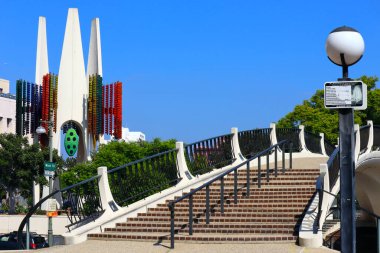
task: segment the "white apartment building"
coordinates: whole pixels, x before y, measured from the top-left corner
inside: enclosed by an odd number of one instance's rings
[[[9,85],[10,87],[9,81],[4,79],[0,79],[0,133],[15,133],[16,127],[16,98],[15,96],[10,94],[9,91]]]

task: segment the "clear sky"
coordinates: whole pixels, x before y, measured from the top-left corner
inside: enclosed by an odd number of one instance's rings
[[[330,31],[337,27],[344,25],[356,28],[364,37],[366,49],[362,60],[350,69],[350,77],[356,78],[364,74],[380,76],[380,1],[370,0],[357,1],[349,0],[312,1],[298,0],[287,1],[221,0],[147,0],[61,1],[35,1],[0,0],[0,78],[11,80],[11,91],[15,93],[15,81],[20,78],[34,82],[38,16],[46,16],[47,34],[50,71],[58,74],[60,58],[68,8],[73,7],[78,8],[80,21],[85,62],[87,62],[91,19],[100,17],[104,82],[109,83],[119,80],[123,82],[123,126],[129,127],[131,131],[143,131],[149,140],[155,137],[170,138],[190,142],[228,133],[233,126],[241,130],[267,127],[308,98],[327,81],[332,81],[341,76],[341,69],[328,61],[325,51],[325,41]]]

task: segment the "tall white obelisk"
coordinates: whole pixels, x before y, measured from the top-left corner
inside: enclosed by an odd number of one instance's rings
[[[37,46],[36,61],[35,84],[42,85],[43,76],[49,73],[48,58],[47,42],[46,27],[46,21],[45,17],[40,16],[39,19],[38,27]],[[33,182],[33,203],[34,205],[39,201],[40,197],[40,185]],[[43,192],[46,197],[49,191],[48,186],[43,186]],[[32,129],[32,134],[35,135],[33,139],[34,141],[38,142],[37,134],[33,132],[37,129]]]
[[[54,136],[53,144],[60,154],[61,152],[61,138],[60,130],[63,125],[70,121],[74,123],[78,130],[79,140],[79,144],[77,156],[77,161],[84,161],[87,157],[87,124],[86,120],[88,91],[87,79],[85,73],[85,69],[81,35],[78,11],[76,8],[70,8],[68,13],[60,64],[59,72],[57,120],[57,132]]]
[[[102,70],[102,57],[101,48],[100,31],[100,27],[99,18],[94,18],[91,23],[91,31],[89,49],[87,68],[87,86],[89,83],[89,76],[97,74],[103,77]],[[88,133],[87,151],[88,149],[88,159],[91,160],[90,153],[96,151],[96,147],[94,147],[93,143],[94,141],[92,136]],[[101,144],[104,136],[99,136]]]

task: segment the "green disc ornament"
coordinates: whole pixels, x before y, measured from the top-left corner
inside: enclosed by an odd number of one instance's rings
[[[66,133],[64,143],[65,148],[66,152],[70,157],[72,156],[77,152],[79,140],[79,137],[76,132],[75,129],[71,128]]]

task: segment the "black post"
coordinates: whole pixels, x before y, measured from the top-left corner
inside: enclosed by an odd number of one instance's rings
[[[190,195],[189,200],[189,235],[192,235],[193,233],[193,195]]]
[[[354,158],[354,124],[353,109],[339,109],[340,155],[340,168],[341,212],[341,225],[342,235],[341,233],[342,249],[342,253],[352,253],[356,252],[356,237],[355,214],[355,181]]]
[[[266,179],[268,183],[269,181],[269,169],[270,171],[269,162],[269,152],[266,157],[267,166],[266,167]]]
[[[290,142],[289,147],[290,148],[289,159],[290,160],[289,163],[289,169],[292,169],[292,154],[293,144],[294,143]]]
[[[237,170],[238,169],[234,170],[234,204],[237,204]]]
[[[355,217],[356,213],[355,202],[355,188],[354,145],[354,119],[353,108],[347,109],[339,109],[339,122],[340,170],[340,187],[341,197],[340,201],[341,205],[341,247],[342,253],[356,253],[356,230]],[[348,77],[348,65],[343,64],[343,76],[342,81],[350,80]],[[344,64],[344,57],[341,57],[343,62]]]
[[[257,178],[258,184],[258,188],[261,188],[261,156],[258,156],[258,180]]]
[[[206,188],[206,224],[209,224],[210,215],[210,211],[209,196],[209,185],[207,185]]]
[[[283,144],[282,147],[282,172],[284,175],[285,171],[285,144]]]
[[[247,197],[251,196],[250,195],[250,163],[248,160],[247,165],[247,176],[246,180],[247,184]]]
[[[277,159],[278,161],[277,156],[277,146],[275,146],[275,177],[277,177],[278,173],[278,168]]]
[[[174,249],[174,236],[175,232],[174,225],[174,216],[175,218],[174,209],[174,205],[170,205],[169,207],[170,211],[170,216],[171,220],[170,225],[171,223],[170,228],[171,226],[170,232],[171,230],[170,235],[171,233],[170,242],[170,246],[171,244],[170,248],[173,249]]]
[[[380,253],[380,218],[377,218],[377,224],[376,222],[377,230],[377,253]]]
[[[220,192],[221,190],[220,197],[220,205],[222,215],[224,212],[224,177],[222,177],[221,180],[221,187]]]

